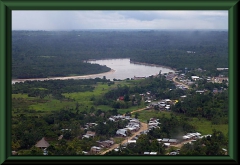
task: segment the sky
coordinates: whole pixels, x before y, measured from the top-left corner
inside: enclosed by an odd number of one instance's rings
[[[169,29],[171,30],[178,29],[182,30],[187,29],[215,29],[228,30],[228,10],[204,10],[200,11],[188,10],[141,10],[137,11],[125,10],[127,11],[121,10],[81,10],[58,11],[28,10],[27,11],[21,10],[12,10],[12,30],[71,30],[94,29],[160,29]]]

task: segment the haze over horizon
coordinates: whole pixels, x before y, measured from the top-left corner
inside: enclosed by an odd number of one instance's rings
[[[170,11],[166,10],[149,10],[151,11],[143,10],[136,11],[101,10],[89,10],[79,11],[75,10],[67,11],[51,11],[31,10],[27,11],[17,10],[12,10],[12,30],[228,30],[228,10],[216,10],[214,11],[210,10],[198,11],[190,10],[186,11],[182,10],[174,10]]]

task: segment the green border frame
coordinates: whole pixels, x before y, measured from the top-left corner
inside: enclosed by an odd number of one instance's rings
[[[115,163],[115,164],[133,161],[139,164],[144,163],[162,163],[166,164],[171,163],[183,164],[202,163],[211,163],[224,164],[229,163],[234,164],[238,164],[237,151],[237,91],[237,70],[237,49],[238,17],[237,13],[239,0],[164,0],[160,1],[154,0],[143,1],[123,0],[122,1],[118,0],[113,1],[107,0],[80,0],[82,1],[70,0],[59,1],[53,0],[0,0],[0,72],[0,164],[36,164],[49,163],[68,164],[72,163],[78,164],[82,162],[86,163],[104,161],[105,164]],[[176,156],[172,157],[166,156],[156,156],[152,157],[146,156],[94,156],[87,157],[87,156],[35,156],[11,156],[11,84],[11,10],[228,10],[229,18],[229,24],[228,28],[229,36],[229,106],[229,155],[225,156]]]

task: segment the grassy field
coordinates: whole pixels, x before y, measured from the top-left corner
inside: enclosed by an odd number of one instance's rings
[[[118,81],[113,84],[109,85],[107,83],[103,83],[101,82],[96,84],[94,89],[93,91],[79,92],[70,93],[66,93],[62,94],[67,98],[60,101],[60,100],[55,99],[50,96],[46,96],[45,98],[41,99],[38,97],[28,97],[28,94],[12,94],[12,98],[15,99],[13,102],[13,108],[21,108],[21,106],[25,109],[29,109],[39,111],[48,111],[64,109],[73,109],[75,108],[77,103],[79,103],[79,109],[81,110],[85,110],[89,109],[93,106],[97,109],[102,109],[100,110],[106,111],[112,109],[112,107],[106,105],[94,106],[92,101],[91,100],[92,97],[100,97],[107,92],[112,89],[117,88],[118,85],[124,86],[125,85],[132,85],[136,82],[132,81],[124,80],[126,81]],[[132,107],[128,109],[124,109],[120,110],[121,115],[122,114],[128,111],[132,111],[137,109],[139,107]],[[44,88],[37,88],[41,90],[47,90]],[[22,106],[22,104],[26,105]]]
[[[75,102],[66,100],[61,101],[59,100],[53,99],[52,97],[48,97],[48,96],[43,99],[41,99],[37,97],[28,97],[27,94],[12,94],[12,108],[15,109],[26,109],[40,111],[44,111],[49,112],[53,110],[59,110],[63,108],[71,108],[75,106]]]
[[[60,110],[60,109],[67,108],[67,109],[74,108],[75,106],[74,102],[66,101],[62,101],[54,99],[48,99],[48,101],[44,103],[37,103],[33,105],[29,105],[31,106],[28,108],[35,110],[40,111],[38,110],[45,111]]]
[[[199,132],[203,134],[210,134],[212,133],[212,129],[215,129],[223,132],[224,135],[227,135],[228,133],[228,124],[224,124],[214,125],[209,121],[205,119],[201,118],[200,120],[197,118],[192,118],[192,120],[188,122],[191,122],[189,123],[195,126],[198,131]]]
[[[207,134],[212,134],[212,130],[215,129],[221,131],[226,135],[228,134],[228,125],[226,124],[214,125],[209,121],[203,118],[200,119],[200,120],[197,118],[189,118],[189,123],[194,126],[195,126],[197,131],[202,134],[204,135]],[[163,111],[160,112],[152,110],[145,110],[143,111],[137,113],[139,113],[139,117],[138,117],[140,121],[145,122],[151,118],[155,117],[156,118],[160,117],[164,115],[166,117],[170,118],[171,116],[171,112]],[[174,113],[172,114],[175,115],[179,118],[182,116]]]
[[[172,113],[166,111],[162,111],[148,110],[144,110],[139,112],[138,111],[139,115],[138,117],[141,122],[147,122],[148,119],[149,121],[149,119],[154,117],[156,118],[164,116],[170,118],[170,114]]]
[[[64,93],[63,95],[67,98],[60,101],[48,96],[43,99],[32,97],[30,97],[26,94],[12,94],[12,98],[14,99],[13,108],[17,109],[22,107],[27,108],[31,110],[34,110],[46,112],[51,112],[52,110],[69,109],[73,109],[76,107],[76,103],[79,103],[79,109],[88,110],[92,105],[96,109],[100,109],[104,111],[110,110],[113,108],[106,105],[94,106],[92,101],[90,101],[92,97],[99,97],[108,91],[115,88],[119,85],[123,86],[128,85],[130,86],[135,84],[139,80],[133,81],[126,80],[122,81],[115,82],[115,84],[109,85],[106,83],[96,83],[95,88],[91,93],[90,91],[84,92]],[[228,125],[226,124],[218,125],[214,125],[209,121],[205,119],[201,118],[200,120],[197,118],[190,118],[189,122],[196,127],[197,131],[203,134],[212,134],[212,129],[221,130],[226,136],[228,132]],[[161,116],[170,117],[172,112],[162,111],[160,112],[152,110],[144,110],[139,112],[138,118],[143,122],[147,122],[150,118],[155,117],[163,117]],[[130,112],[145,107],[145,105],[143,104],[139,106],[134,106],[127,109],[120,109],[118,114],[124,114],[129,111]],[[179,118],[182,116],[178,114],[174,114]],[[132,116],[134,117],[135,115],[133,112]],[[44,88],[40,89],[44,91]]]
[[[28,94],[12,94],[12,98],[20,98],[31,99],[35,99],[35,97],[28,97]]]

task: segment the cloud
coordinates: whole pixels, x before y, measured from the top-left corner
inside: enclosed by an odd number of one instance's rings
[[[228,29],[228,11],[183,11],[175,10],[171,11],[165,10],[161,11],[153,10],[131,11],[119,11],[115,10],[97,11],[82,11],[78,10],[70,11],[24,11],[12,10],[12,30],[61,30],[84,29]]]

